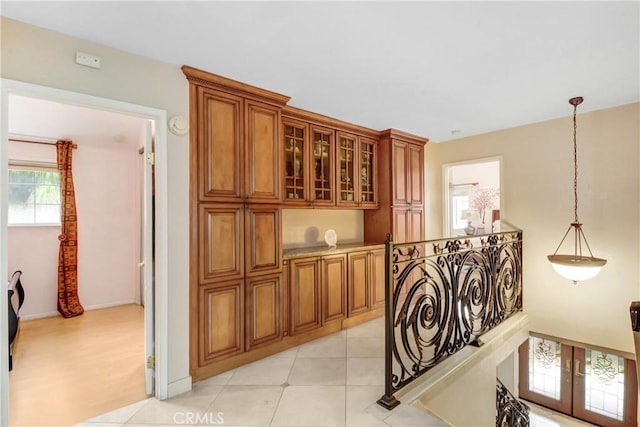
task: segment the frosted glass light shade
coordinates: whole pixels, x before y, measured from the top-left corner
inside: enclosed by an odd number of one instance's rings
[[[575,283],[595,277],[600,271],[607,261],[605,259],[574,255],[549,255],[548,258],[556,272],[567,279],[571,280]]]

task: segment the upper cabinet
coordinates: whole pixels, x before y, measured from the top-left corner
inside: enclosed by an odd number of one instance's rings
[[[376,168],[377,144],[376,140],[343,132],[337,132],[338,144],[338,156],[336,161],[338,165],[338,173],[337,177],[338,187],[337,205],[345,207],[375,208],[377,204],[377,173]]]
[[[283,121],[284,131],[282,149],[283,154],[284,204],[294,207],[329,207],[333,206],[358,209],[376,208],[378,204],[377,149],[377,133],[360,127],[299,110],[286,106]]]
[[[197,189],[198,200],[206,202],[228,202],[279,203],[281,199],[280,143],[281,137],[281,110],[289,97],[241,83],[185,66],[183,71],[191,83],[190,87],[192,103],[191,114],[191,132],[195,132],[196,141],[195,150],[191,152],[192,164],[197,164],[197,182],[191,182]]]
[[[387,232],[392,235],[392,240],[397,243],[423,240],[425,235],[424,195],[424,150],[428,139],[419,137],[395,130],[390,129],[381,133],[378,147],[378,183],[379,209],[366,211],[364,217],[364,236],[367,242],[385,242]]]

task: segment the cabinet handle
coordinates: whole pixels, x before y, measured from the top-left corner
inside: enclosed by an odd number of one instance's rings
[[[584,373],[581,373],[580,370],[580,360],[576,359],[575,362],[576,365],[575,374],[576,377],[584,377]]]
[[[571,363],[572,363],[571,359],[565,359],[565,366],[564,371],[570,373],[571,371]]]

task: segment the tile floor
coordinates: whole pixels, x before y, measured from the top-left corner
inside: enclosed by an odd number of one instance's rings
[[[383,317],[368,322],[305,344],[194,384],[191,391],[165,401],[148,399],[96,417],[79,425],[93,427],[101,426],[188,425],[327,427],[331,426],[370,427],[446,426],[442,422],[409,406],[402,405],[392,411],[387,411],[374,402],[383,394],[384,362],[384,336]]]
[[[87,427],[109,426],[113,427],[190,425],[326,427],[333,426],[356,427],[374,427],[445,426],[448,425],[408,405],[401,405],[392,411],[387,411],[374,402],[383,394],[383,370],[384,336],[383,319],[379,318],[297,347],[194,384],[191,391],[168,400],[148,399],[99,416],[80,424]],[[531,427],[565,427],[590,425],[551,412],[544,408],[532,406]]]

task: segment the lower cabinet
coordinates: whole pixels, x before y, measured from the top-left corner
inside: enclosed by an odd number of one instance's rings
[[[283,321],[282,274],[274,274],[272,275],[262,276],[247,278],[245,283],[246,349],[251,350],[255,348],[281,340],[284,332]]]
[[[362,252],[353,252],[348,254],[349,278],[349,287],[348,298],[349,304],[348,315],[351,316],[366,312],[371,309],[370,287],[369,282],[371,274],[370,272],[369,253],[366,251]]]
[[[383,248],[371,251],[366,251],[352,252],[348,254],[348,316],[352,316],[369,311],[372,309],[384,306],[385,298],[385,252]]]
[[[289,264],[290,284],[290,331],[291,335],[320,327],[322,323],[321,312],[321,299],[319,273],[319,265],[317,256],[304,258],[291,259]]]
[[[198,333],[199,341],[199,363],[203,365],[209,363],[214,359],[226,358],[244,352],[244,318],[243,279],[242,279],[200,287],[200,295],[198,300],[200,305],[198,312],[200,317],[198,321],[199,329]]]
[[[321,288],[322,296],[322,318],[323,324],[331,321],[343,319],[347,314],[347,254],[342,254],[338,255],[321,257],[320,261],[321,265],[321,280],[322,284]]]

